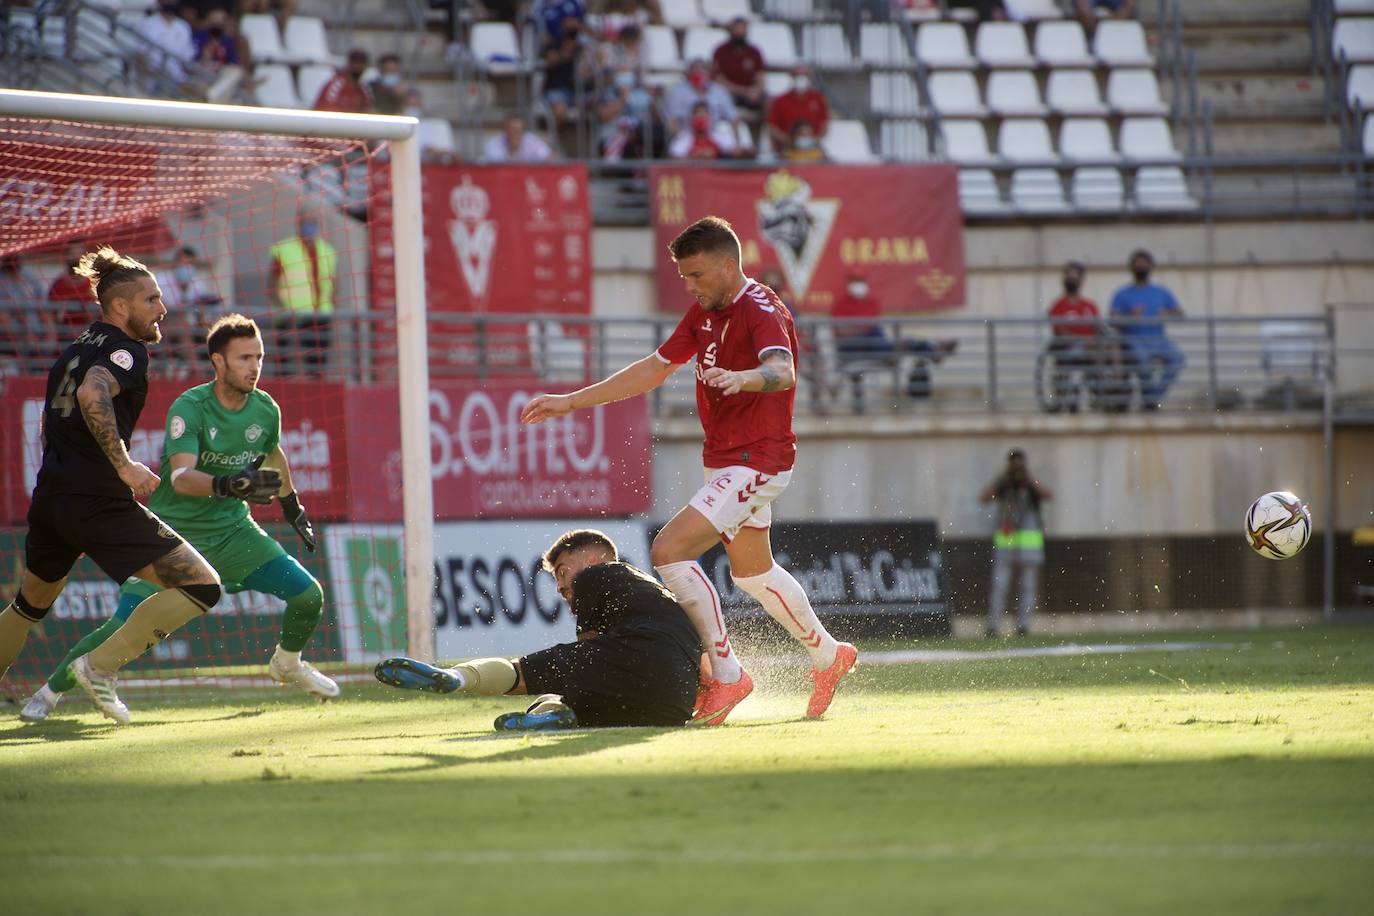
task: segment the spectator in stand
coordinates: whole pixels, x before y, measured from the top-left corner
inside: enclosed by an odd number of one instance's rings
[[[1155,262],[1148,250],[1140,249],[1133,253],[1129,263],[1134,282],[1120,288],[1114,295],[1111,306],[1111,317],[1125,344],[1128,362],[1140,379],[1142,408],[1156,411],[1186,362],[1183,355],[1165,333],[1163,323],[1167,318],[1181,318],[1183,314],[1175,297],[1166,287],[1148,282]]]
[[[341,112],[366,113],[372,110],[373,102],[368,86],[363,84],[362,77],[368,68],[370,59],[367,50],[355,48],[348,52],[346,63],[321,88],[313,106],[315,110]]]
[[[809,67],[803,64],[794,67],[792,85],[789,90],[773,99],[769,107],[767,119],[771,141],[775,150],[783,151],[789,146],[798,123],[803,122],[809,123],[818,142],[828,131],[829,113],[828,105],[824,94],[815,88]]]
[[[418,88],[410,87],[406,92],[400,114],[418,119],[425,117],[425,113],[422,94]]]
[[[337,255],[332,245],[320,237],[320,217],[315,212],[301,211],[298,216],[298,233],[271,246],[271,287],[279,310],[276,325],[283,345],[278,350],[289,368],[298,373],[306,371],[320,372],[327,363],[332,342],[332,321],[337,270]]]
[[[246,45],[246,39],[236,35],[225,8],[216,7],[205,12],[201,28],[193,33],[196,63],[202,68],[209,83],[206,93],[206,100],[213,103],[245,102],[245,69],[240,53],[239,43]]]
[[[699,102],[693,108],[687,125],[675,135],[669,146],[669,157],[676,159],[702,159],[709,160],[733,157],[737,152],[734,132],[729,125],[712,120],[709,106],[704,102]]]
[[[1099,17],[1098,10],[1106,10],[1112,19],[1128,19],[1133,18],[1135,11],[1135,0],[1075,0],[1075,9],[1080,20],[1089,32],[1096,27]]]
[[[594,30],[603,40],[612,41],[628,26],[642,27],[651,24],[661,24],[663,20],[660,6],[657,0],[601,0],[601,2],[593,2],[589,7],[588,23],[595,26]]]
[[[144,75],[146,88],[153,96],[178,96],[192,88],[190,70],[196,58],[196,50],[191,28],[187,21],[178,15],[179,5],[178,0],[160,0],[156,12],[144,17],[138,24],[138,32],[147,44],[138,57]]]
[[[483,160],[489,162],[543,162],[551,159],[552,151],[548,144],[537,135],[527,130],[524,118],[518,114],[508,116],[504,123],[502,131],[490,137],[484,145]]]
[[[750,120],[756,122],[761,118],[766,100],[763,80],[766,67],[764,59],[758,48],[748,42],[749,20],[742,16],[732,19],[728,26],[729,38],[713,52],[713,66],[715,79],[728,90],[735,105],[749,113]]]
[[[881,314],[881,305],[872,294],[867,280],[862,274],[852,273],[847,280],[845,293],[832,308],[831,318],[845,320],[834,325],[833,332],[841,369],[858,362],[876,362],[889,366],[904,353],[918,357],[907,378],[907,395],[913,398],[929,398],[932,388],[928,362],[938,363],[957,349],[957,340],[934,342],[918,339],[890,338],[878,320]],[[859,323],[856,319],[868,319],[870,323]]]
[[[50,360],[57,341],[52,311],[45,301],[46,293],[41,279],[23,267],[18,256],[11,254],[0,257],[0,376],[10,372],[42,372],[44,363]]]
[[[183,245],[178,251],[170,271],[158,273],[163,302],[170,313],[180,310],[198,310],[222,304],[222,299],[211,286],[201,277],[198,264],[199,256],[195,248]],[[208,325],[212,317],[202,312],[197,318],[197,323]]]
[[[812,126],[809,122],[802,120],[795,124],[789,143],[781,150],[781,159],[791,162],[826,162],[826,156]]]
[[[582,31],[582,24],[580,18],[567,18],[562,22],[558,33],[552,34],[546,39],[541,55],[545,65],[544,96],[556,125],[567,123],[579,96],[579,86],[585,87],[587,61],[591,56],[591,41]]]
[[[580,31],[587,14],[586,5],[582,0],[535,0],[530,10],[530,18],[540,24],[551,39],[556,42],[562,39],[564,30],[569,23],[576,23]]]
[[[406,96],[410,88],[406,81],[402,72],[400,55],[389,52],[378,59],[378,75],[368,83],[368,89],[372,97],[373,109],[377,114],[401,115],[406,107]]]
[[[1054,412],[1065,406],[1073,413],[1079,408],[1071,386],[1073,370],[1079,368],[1091,369],[1100,354],[1098,321],[1099,311],[1095,303],[1079,294],[1085,271],[1084,265],[1076,260],[1064,264],[1062,280],[1064,295],[1054,302],[1048,312],[1053,336],[1049,346],[1055,362],[1051,385],[1054,396],[1046,408]]]
[[[629,72],[636,75],[643,71],[643,44],[642,33],[638,25],[630,24],[623,27],[613,39],[602,41],[597,50],[597,61],[599,69],[608,78],[612,78],[616,73]]]
[[[694,106],[702,102],[707,103],[713,121],[726,123],[733,127],[739,120],[738,112],[728,90],[710,79],[710,67],[704,59],[695,59],[690,64],[684,81],[675,85],[669,90],[665,103],[665,111],[670,132],[676,134],[688,125]]]
[[[1009,18],[1008,12],[1002,0],[950,0],[949,7],[953,9],[962,8],[975,10],[979,21],[1003,21]]]
[[[87,247],[79,243],[68,247],[64,271],[55,278],[48,291],[47,297],[50,302],[56,303],[53,313],[59,343],[64,346],[78,335],[93,321],[100,316],[89,281],[74,273]]]
[[[1044,527],[1041,505],[1052,497],[1050,490],[1032,477],[1028,469],[1025,453],[1018,448],[1008,452],[1006,469],[979,496],[983,504],[997,503],[997,512],[986,636],[997,638],[1011,582],[1016,570],[1020,571],[1020,597],[1016,631],[1019,636],[1028,636],[1038,597],[1038,576],[1044,561]]]

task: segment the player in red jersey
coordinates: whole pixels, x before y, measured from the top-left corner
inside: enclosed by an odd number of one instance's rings
[[[568,394],[540,394],[522,410],[521,422],[536,423],[580,409],[637,396],[662,384],[679,367],[695,356],[698,410],[705,435],[703,455],[706,483],[658,533],[651,548],[651,561],[694,624],[710,661],[711,675],[702,685],[694,718],[706,724],[720,724],[752,689],[752,680],[733,653],[721,613],[719,595],[696,560],[723,540],[735,584],[751,596],[808,651],[813,665],[813,690],[806,715],[818,717],[827,709],[839,680],[853,667],[858,653],[852,645],[837,642],[822,626],[799,582],[774,561],[770,543],[771,503],[789,483],[797,447],[792,425],[797,341],[791,315],[773,291],[742,274],[740,242],[727,221],[708,216],[687,227],[668,247],[689,292],[696,300],[668,340],[654,352],[601,381]]]

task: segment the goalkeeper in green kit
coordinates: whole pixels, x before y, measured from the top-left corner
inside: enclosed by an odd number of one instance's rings
[[[256,322],[236,313],[217,320],[207,334],[207,345],[216,379],[185,391],[169,409],[159,476],[162,480],[149,501],[149,509],[191,543],[219,573],[227,592],[251,590],[273,595],[287,602],[280,638],[269,665],[270,677],[279,684],[294,685],[323,701],[340,695],[337,684],[300,658],[321,617],[324,597],[319,582],[252,520],[247,503],[269,504],[274,496],[309,552],[317,548],[315,532],[293,489],[288,464],[280,443],[281,409],[267,393],[256,388],[263,367],[264,347]],[[101,644],[125,622],[138,604],[159,589],[133,577],[122,584],[116,615],[73,647],[50,678],[25,704],[20,717],[29,721],[44,720],[75,682],[67,665]]]

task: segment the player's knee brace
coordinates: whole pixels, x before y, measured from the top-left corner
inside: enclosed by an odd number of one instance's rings
[[[201,607],[202,611],[207,611],[218,603],[223,593],[220,583],[212,583],[210,584],[198,584],[179,586],[180,590],[195,603]]]
[[[51,606],[40,608],[33,606],[20,592],[14,598],[13,605],[19,615],[32,622],[40,621],[50,612]]]

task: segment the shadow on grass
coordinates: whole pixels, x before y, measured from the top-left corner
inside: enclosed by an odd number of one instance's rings
[[[31,723],[14,720],[8,727],[0,728],[0,746],[13,746],[27,744],[52,743],[87,740],[104,737],[119,727],[110,722],[102,721],[93,723],[67,718],[51,718],[42,722]]]
[[[546,743],[526,744],[490,755],[476,757],[427,751],[395,752],[371,752],[312,755],[312,759],[343,758],[380,758],[417,760],[415,765],[393,767],[372,772],[367,775],[377,776],[424,772],[477,764],[487,764],[519,760],[523,761],[550,760],[576,757],[612,748],[635,744],[673,730],[660,728],[624,728],[620,729],[600,729],[561,733],[542,733],[537,737],[551,739]],[[528,733],[458,735],[445,740],[453,742],[492,741],[521,741],[536,736]]]

